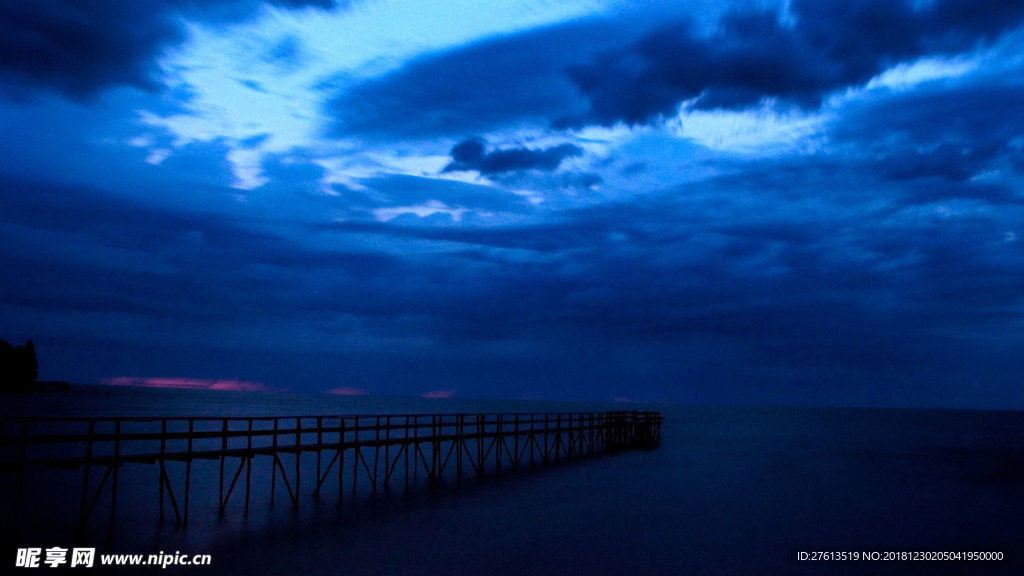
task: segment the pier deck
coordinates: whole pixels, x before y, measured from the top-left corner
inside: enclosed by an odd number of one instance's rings
[[[279,476],[292,505],[298,508],[303,485],[316,498],[333,475],[339,500],[344,497],[346,477],[354,495],[358,481],[368,482],[372,494],[399,479],[406,490],[422,476],[433,486],[446,478],[539,464],[628,449],[653,449],[660,443],[662,416],[656,412],[616,411],[611,412],[444,414],[257,417],[25,418],[0,418],[0,471],[17,475],[13,529],[16,534],[26,470],[35,467],[82,471],[78,529],[83,534],[103,493],[109,498],[109,529],[112,536],[116,516],[119,472],[127,464],[159,465],[159,510],[161,521],[168,502],[177,524],[188,525],[193,460],[219,460],[218,512],[224,513],[236,488],[244,484],[244,513],[248,515],[253,461],[263,456],[271,466],[270,500],[273,505]],[[313,482],[302,483],[302,454],[316,459]],[[167,469],[170,462],[184,463],[184,479],[175,486]],[[351,474],[345,474],[347,459]]]

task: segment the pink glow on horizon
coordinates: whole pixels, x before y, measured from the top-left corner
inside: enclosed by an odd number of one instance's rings
[[[616,397],[611,400],[615,403],[631,403],[633,399],[626,397]]]
[[[348,386],[341,387],[328,390],[327,391],[328,394],[348,396],[359,396],[366,395],[369,393],[364,390]]]
[[[429,391],[422,394],[422,398],[439,399],[446,399],[454,397],[455,390],[453,388],[448,390],[441,390]]]
[[[260,382],[246,381],[234,379],[223,379],[219,380],[173,377],[115,377],[101,380],[105,384],[115,386],[133,386],[157,388],[198,389],[236,391],[270,391],[269,387]]]

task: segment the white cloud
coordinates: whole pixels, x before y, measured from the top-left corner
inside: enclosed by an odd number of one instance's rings
[[[165,148],[155,148],[150,150],[145,160],[148,164],[157,166],[173,154],[172,150]]]
[[[963,57],[950,59],[940,58],[923,58],[911,63],[901,63],[884,71],[870,80],[866,85],[865,89],[884,88],[892,90],[908,90],[922,83],[936,80],[958,78],[976,69],[978,63],[976,59]]]
[[[235,151],[229,154],[237,188],[251,188],[263,183],[260,164],[266,155],[299,148],[314,150],[329,146],[320,132],[326,121],[322,112],[325,100],[333,95],[324,86],[354,80],[393,69],[405,61],[425,52],[455,46],[489,36],[549,24],[601,10],[612,2],[605,0],[575,0],[569,2],[498,0],[482,3],[475,0],[455,0],[431,4],[416,0],[379,0],[355,3],[351,9],[328,12],[313,10],[292,11],[268,6],[253,21],[223,28],[185,22],[189,40],[162,59],[165,80],[176,92],[190,95],[186,101],[177,103],[185,112],[162,116],[147,110],[140,113],[143,124],[162,128],[173,136],[175,148],[197,141],[220,140]],[[400,173],[421,173],[438,165],[437,159],[385,158],[382,152],[377,159],[364,154],[363,159],[396,168]],[[336,173],[344,163],[330,162],[336,172],[327,177],[330,182],[352,183],[365,169],[344,175]],[[273,54],[275,46],[291,46],[283,62]],[[149,155],[155,160],[167,158],[167,149]],[[256,137],[263,138],[256,145],[242,143]]]
[[[262,152],[254,149],[232,148],[227,154],[227,159],[231,165],[235,180],[232,186],[239,189],[250,190],[257,188],[267,183],[268,179],[263,176],[261,168],[262,158]]]
[[[828,110],[813,113],[791,112],[778,112],[771,102],[765,102],[759,108],[738,111],[726,110],[695,110],[682,106],[678,115],[666,123],[667,131],[676,136],[690,139],[710,149],[758,156],[771,155],[783,151],[812,150],[820,143],[817,137],[821,134],[829,117]]]
[[[436,214],[448,214],[454,222],[460,222],[464,214],[470,210],[461,207],[453,208],[438,200],[428,200],[427,202],[420,204],[409,206],[392,207],[373,210],[374,217],[381,222],[386,222],[403,215],[408,214],[414,214],[420,218],[424,218]]]

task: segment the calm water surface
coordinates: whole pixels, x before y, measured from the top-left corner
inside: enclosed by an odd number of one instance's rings
[[[269,507],[269,462],[255,461],[250,515],[245,519],[236,497],[223,517],[217,515],[217,463],[195,464],[189,528],[157,521],[157,466],[127,465],[122,473],[114,542],[92,535],[99,552],[212,554],[214,565],[208,568],[167,568],[178,573],[259,574],[752,574],[1024,574],[1024,415],[1013,412],[662,406],[626,406],[663,411],[663,445],[655,451],[625,453],[488,476],[431,490],[421,485],[407,493],[358,494],[339,503],[336,487],[316,503],[305,490],[297,511],[279,489],[276,506]],[[241,416],[441,412],[593,410],[623,409],[624,405],[323,396],[89,387],[70,392],[4,397],[0,414],[103,416]],[[73,547],[82,473],[39,472],[30,484],[16,545]],[[797,564],[789,559],[794,550],[998,550],[1018,559],[1002,564],[903,563]],[[100,502],[94,532],[105,535],[104,505]],[[168,464],[173,483],[179,481],[184,467]],[[12,533],[4,527],[13,566]],[[6,519],[12,516],[9,497],[2,505]],[[10,476],[0,478],[8,495],[12,485]]]

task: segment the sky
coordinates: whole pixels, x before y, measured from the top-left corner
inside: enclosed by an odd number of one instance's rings
[[[649,3],[618,0],[163,0],[42,0],[0,3],[0,337],[16,344],[33,338],[43,379],[88,383],[361,394],[701,403],[1024,409],[1024,0],[695,0]]]

